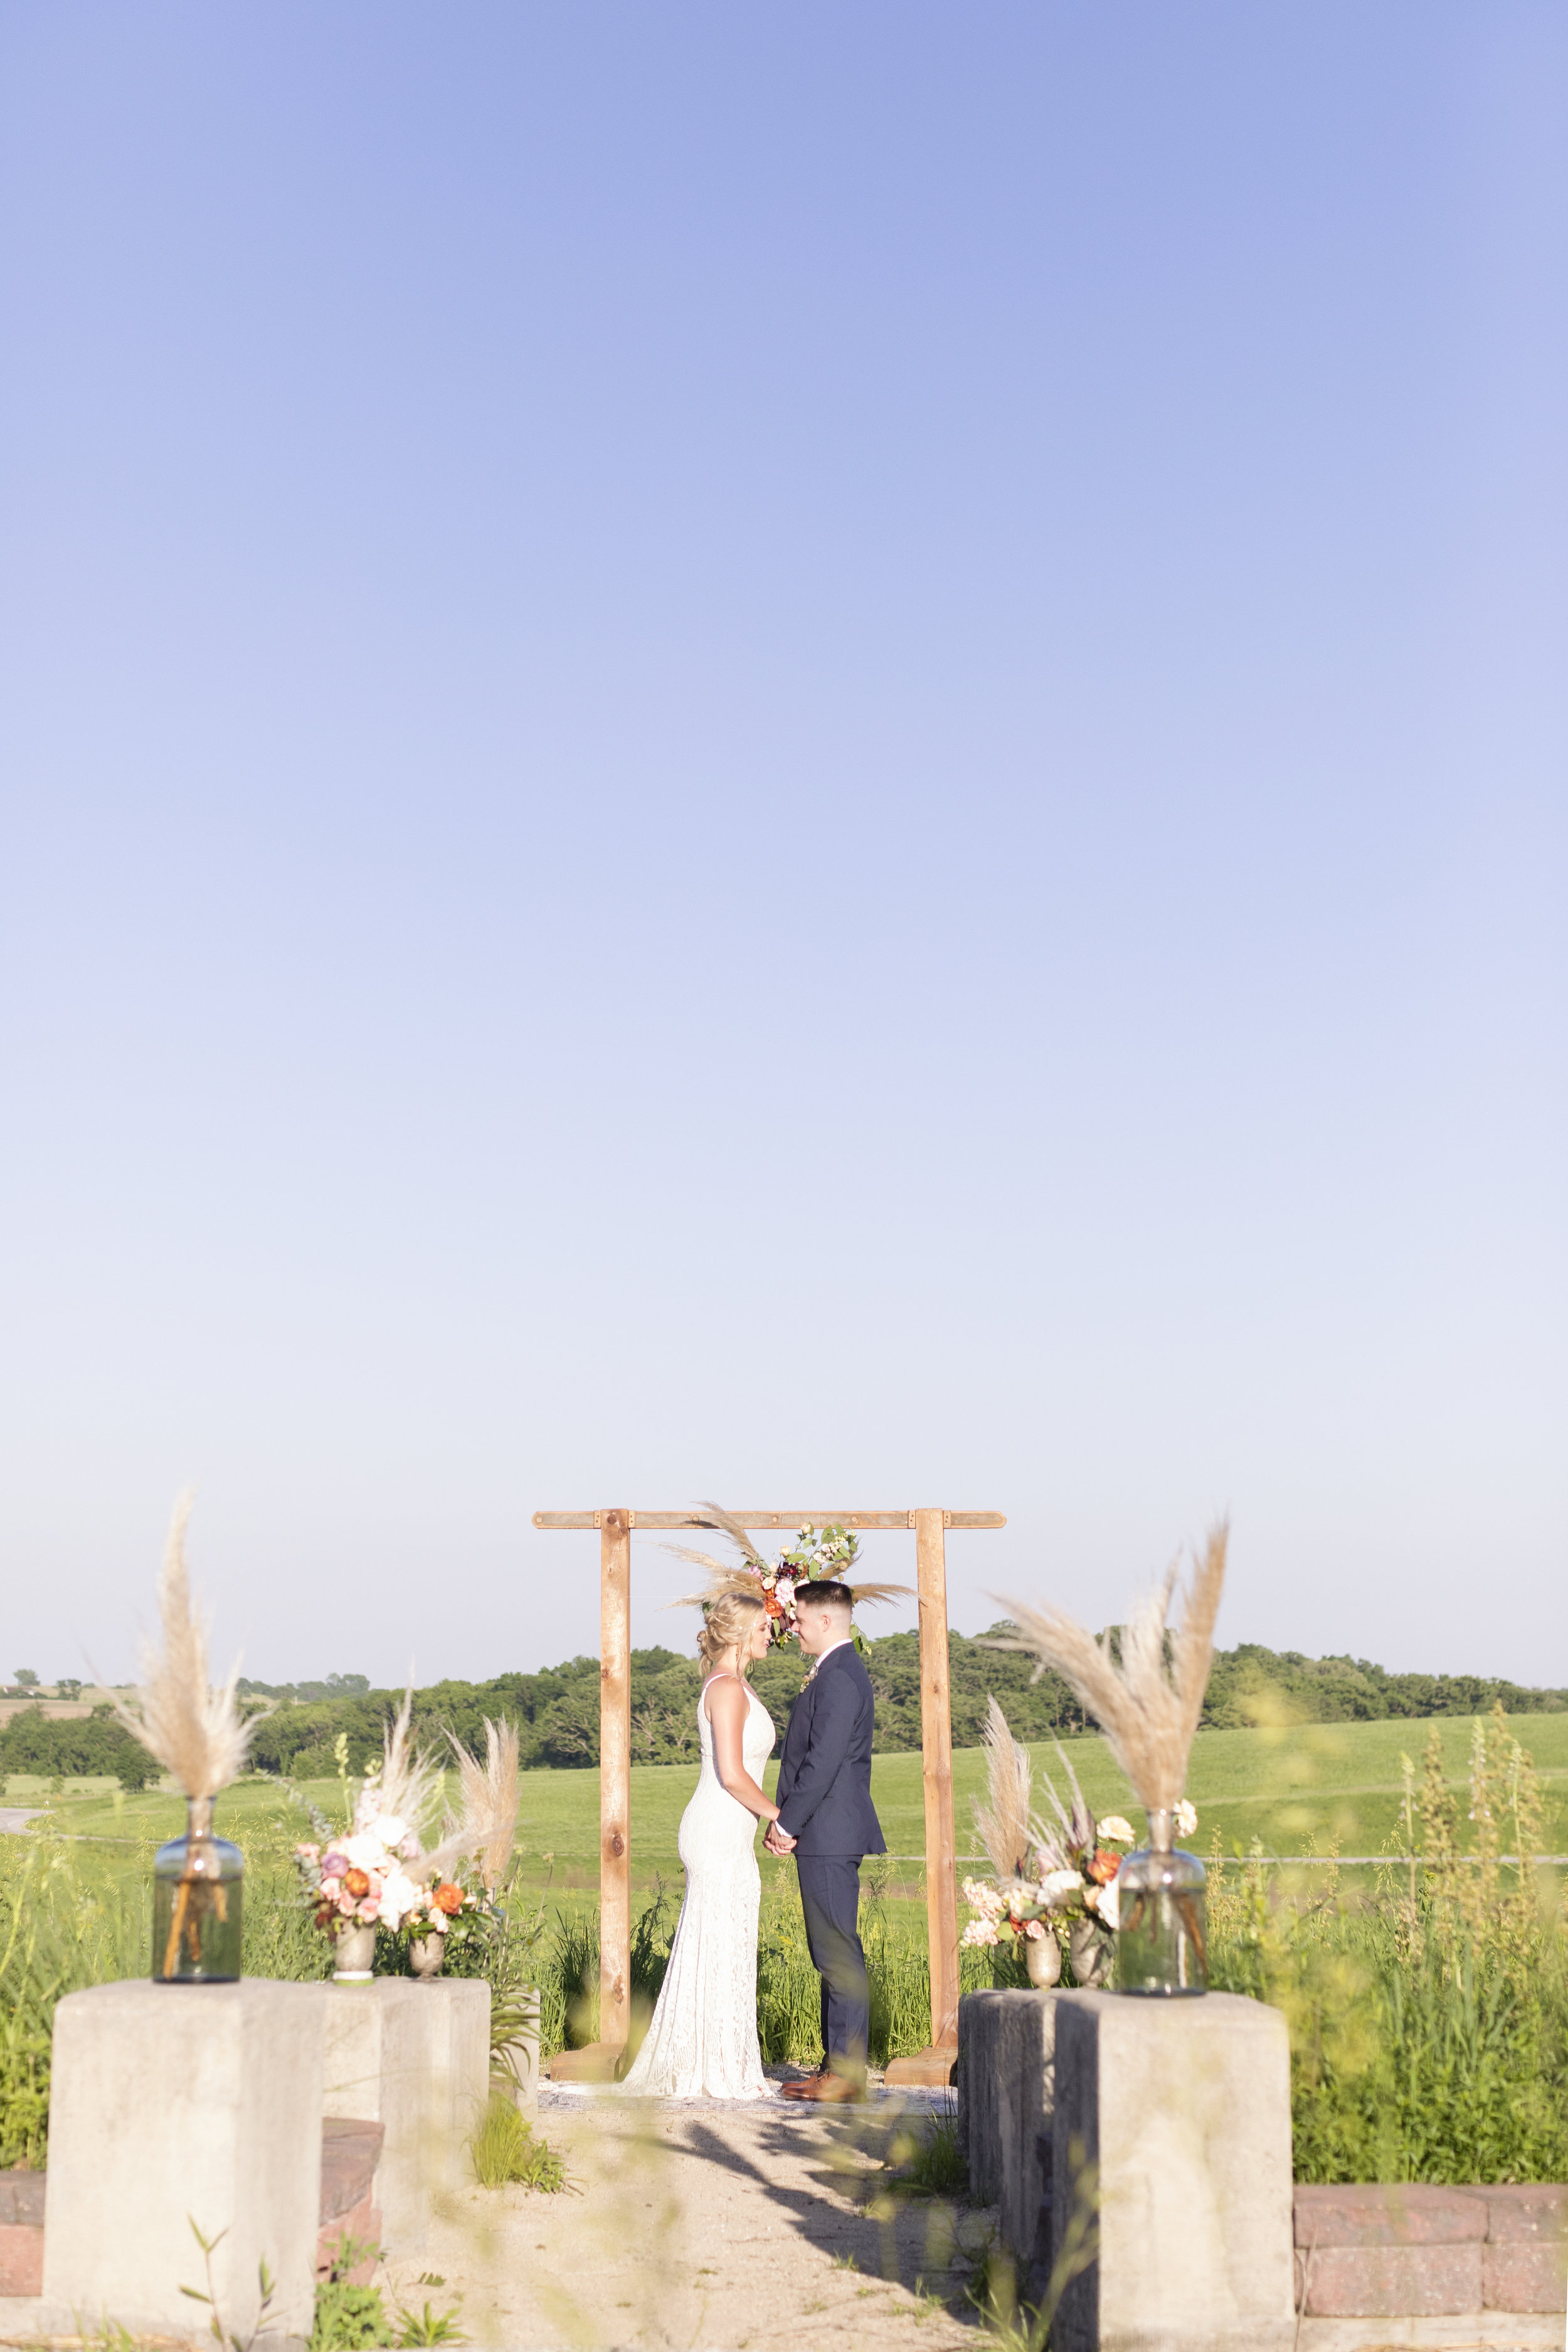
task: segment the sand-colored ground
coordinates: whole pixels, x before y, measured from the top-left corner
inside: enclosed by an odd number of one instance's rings
[[[898,2139],[926,2120],[930,2105],[884,2099],[860,2111],[658,2105],[546,2091],[537,2127],[566,2158],[580,2193],[570,2197],[469,2189],[442,2218],[420,2263],[390,2263],[388,2275],[403,2302],[441,2307],[461,2294],[461,2324],[474,2343],[534,2352],[621,2347],[660,2352],[801,2352],[819,2347],[915,2352],[976,2352],[995,2342],[975,2306],[995,2244],[995,2212],[900,2192],[888,2161]],[[1298,2352],[1558,2352],[1563,2319],[1489,2314],[1459,2318],[1302,2322]],[[439,2273],[443,2287],[417,2284],[420,2271]]]
[[[974,2347],[984,2331],[950,2313],[994,2243],[994,2214],[969,2212],[937,2200],[890,2195],[887,2158],[902,2120],[899,2102],[859,2110],[666,2106],[547,2093],[538,2126],[566,2159],[581,2193],[543,2197],[521,2189],[466,2190],[442,2220],[421,2263],[389,2265],[405,2300],[439,2305],[462,2292],[462,2325],[476,2343],[514,2347],[647,2347],[677,2352],[764,2352],[767,2347]],[[441,2274],[446,2289],[416,2285],[417,2270]]]

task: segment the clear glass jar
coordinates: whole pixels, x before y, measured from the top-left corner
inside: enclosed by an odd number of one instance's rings
[[[1117,1988],[1121,1993],[1159,1997],[1199,1995],[1206,1992],[1206,1873],[1198,1857],[1172,1846],[1173,1812],[1156,1809],[1148,1813],[1150,1845],[1125,1857],[1115,1881],[1118,1897]]]
[[[187,1832],[160,1848],[154,1861],[153,1979],[159,1982],[232,1982],[241,1977],[243,1854],[235,1844],[212,1835],[213,1799],[189,1799]]]

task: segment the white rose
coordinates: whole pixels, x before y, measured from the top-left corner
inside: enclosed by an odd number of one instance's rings
[[[1120,1912],[1119,1882],[1114,1878],[1110,1884],[1100,1888],[1095,1907],[1101,1923],[1114,1932],[1120,1928]]]
[[[382,1916],[394,1930],[419,1906],[423,1890],[403,1872],[394,1871],[385,1878],[381,1895]]]
[[[1134,1833],[1129,1822],[1121,1816],[1110,1816],[1102,1819],[1098,1825],[1098,1834],[1101,1838],[1129,1844],[1133,1843]]]
[[[1060,1907],[1065,1902],[1079,1898],[1083,1891],[1083,1882],[1079,1873],[1069,1868],[1048,1873],[1040,1885],[1039,1899],[1049,1907]]]
[[[345,1841],[341,1848],[352,1866],[370,1871],[379,1871],[384,1866],[385,1850],[382,1841],[373,1831],[365,1830]]]
[[[372,1833],[380,1839],[384,1846],[390,1852],[395,1851],[409,1834],[408,1824],[400,1817],[389,1814],[381,1814],[369,1824]]]
[[[1174,1826],[1177,1834],[1184,1838],[1191,1837],[1196,1831],[1198,1818],[1195,1807],[1184,1798],[1177,1805],[1174,1811]]]

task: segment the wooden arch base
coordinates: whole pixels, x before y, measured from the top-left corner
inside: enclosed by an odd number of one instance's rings
[[[959,1967],[945,1572],[945,1531],[1002,1528],[1003,1514],[925,1508],[874,1512],[839,1510],[742,1511],[732,1516],[748,1529],[795,1530],[804,1525],[838,1524],[856,1530],[911,1529],[916,1536],[928,1925],[931,1996],[931,2040],[923,2051],[889,2063],[889,2083],[925,2086],[948,2083],[956,2065]],[[645,1512],[618,1507],[582,1512],[536,1512],[532,1523],[540,1530],[599,1530],[601,1541],[601,1939],[600,2041],[551,2061],[556,2080],[612,2080],[623,2062],[629,2036],[630,1870],[630,1555],[632,1529],[677,1530],[708,1526],[698,1512]]]

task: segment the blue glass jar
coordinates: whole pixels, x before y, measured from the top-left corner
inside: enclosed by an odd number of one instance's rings
[[[241,1977],[243,1856],[237,1845],[213,1835],[213,1799],[189,1799],[187,1833],[161,1846],[154,1860],[153,1980],[172,1983],[233,1982]]]

